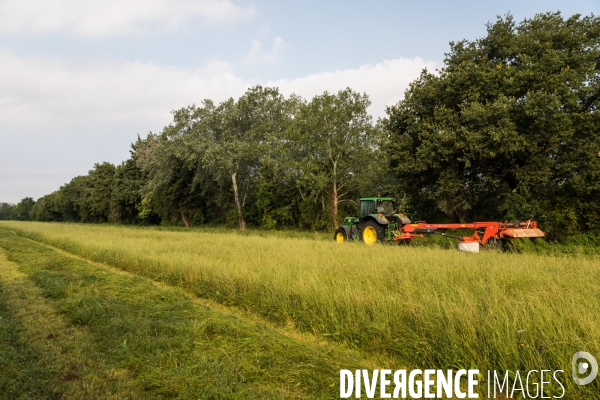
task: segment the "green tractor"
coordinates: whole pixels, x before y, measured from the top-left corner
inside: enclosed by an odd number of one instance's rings
[[[344,217],[344,223],[335,231],[334,238],[337,242],[354,241],[362,241],[369,245],[375,244],[377,242],[392,242],[397,241],[406,243],[410,240],[398,240],[403,238],[402,226],[406,224],[411,224],[411,220],[403,214],[397,213],[395,202],[393,198],[385,197],[371,197],[367,198],[361,198],[357,217]]]
[[[357,217],[344,217],[344,225],[339,226],[334,235],[334,240],[341,243],[348,241],[362,241],[368,245],[372,245],[378,242],[408,244],[414,238],[423,238],[425,234],[436,234],[459,240],[458,249],[462,251],[479,252],[479,246],[488,243],[500,243],[517,238],[537,238],[544,237],[545,233],[538,228],[536,221],[497,222],[493,221],[465,223],[428,223],[424,221],[417,221],[413,223],[403,214],[397,212],[395,203],[393,198],[379,197],[361,198]],[[444,230],[453,229],[460,229],[469,230],[474,233],[465,236],[455,236],[450,234],[437,232],[438,229]]]

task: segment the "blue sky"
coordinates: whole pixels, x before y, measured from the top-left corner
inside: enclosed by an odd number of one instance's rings
[[[296,93],[309,98],[326,90],[335,91],[347,87],[370,94],[373,104],[370,110],[375,118],[383,116],[385,107],[400,100],[407,86],[423,68],[433,69],[441,67],[450,41],[471,40],[485,35],[485,24],[509,12],[519,21],[541,12],[560,10],[564,15],[600,13],[600,1],[578,0],[568,1],[371,1],[313,1],[293,2],[212,0],[0,0],[0,201],[17,202],[25,196],[38,197],[51,192],[77,175],[86,174],[95,162],[108,161],[118,163],[127,158],[130,142],[150,131],[157,132],[170,121],[170,111],[209,98],[219,101],[242,94],[246,88],[255,84],[279,86],[285,94]]]

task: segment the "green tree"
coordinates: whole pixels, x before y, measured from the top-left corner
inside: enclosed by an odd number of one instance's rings
[[[140,222],[139,213],[139,209],[141,206],[142,197],[141,195],[142,189],[148,179],[138,164],[136,149],[141,146],[143,141],[138,136],[138,140],[132,144],[130,152],[131,157],[116,167],[113,181],[113,185],[111,195],[111,207],[115,221],[134,224]]]
[[[68,183],[60,187],[56,201],[57,207],[61,213],[64,221],[73,222],[93,222],[91,215],[91,208],[89,202],[89,178],[86,174],[85,176],[78,176],[74,178]]]
[[[116,168],[113,164],[106,162],[94,164],[94,168],[88,173],[88,187],[89,203],[91,217],[94,222],[106,222],[110,220],[114,220],[114,214],[111,205],[112,192]]]
[[[33,219],[31,214],[35,201],[30,197],[24,197],[20,202],[16,204],[13,210],[13,216],[18,220],[26,221]]]
[[[563,18],[560,13],[547,13],[517,23],[508,15],[487,26],[487,35],[479,40],[452,43],[443,68],[436,75],[424,71],[406,92],[405,99],[389,109],[385,123],[388,130],[389,163],[396,173],[399,185],[421,215],[431,217],[441,211],[454,220],[505,218],[539,218],[550,231],[557,232],[561,225],[570,229],[600,229],[600,115],[598,111],[600,95],[600,18],[592,16]],[[566,222],[574,215],[577,223]]]
[[[255,219],[257,223],[268,229],[280,227],[286,224],[292,224],[292,208],[293,200],[289,195],[294,191],[293,182],[288,174],[290,159],[288,152],[290,148],[287,133],[293,125],[295,116],[301,103],[301,99],[294,95],[286,99],[277,88],[265,88],[257,86],[248,90],[238,101],[236,105],[238,117],[238,127],[243,133],[236,139],[245,145],[248,157],[240,157],[242,164],[238,165],[245,183],[243,197],[251,205],[250,213]],[[242,210],[246,202],[242,202],[241,206]],[[245,209],[241,213],[248,213]]]
[[[59,222],[63,220],[63,217],[61,212],[57,206],[57,199],[59,195],[58,190],[52,193],[44,196],[37,200],[33,206],[30,215],[32,220],[50,222]]]
[[[267,161],[277,149],[267,145],[279,139],[285,127],[285,118],[288,118],[285,99],[276,88],[265,88],[257,86],[248,90],[236,103],[233,99],[223,102],[214,111],[209,130],[204,131],[209,134],[202,137],[202,141],[206,148],[204,162],[214,171],[217,178],[230,178],[239,229],[243,230],[246,226],[244,215],[244,209],[247,201],[254,196],[262,159]]]
[[[160,134],[150,134],[139,146],[136,151],[137,163],[145,175],[146,182],[142,188],[142,199],[140,213],[141,217],[148,218],[154,212],[159,215],[163,223],[182,223],[186,226],[191,226],[194,220],[198,222],[205,220],[196,213],[208,207],[204,194],[210,187],[210,176],[200,159],[193,160],[189,158],[194,154],[193,149],[187,148],[190,134],[197,126],[201,117],[206,111],[201,107],[191,106],[173,112],[174,118],[173,123],[163,129]],[[212,103],[208,102],[207,109],[212,110]]]
[[[74,178],[68,183],[59,188],[55,201],[55,205],[57,210],[61,215],[63,221],[72,222],[78,222],[81,220],[80,211],[80,199],[82,188],[82,181],[86,180],[88,176],[79,176]]]
[[[302,104],[295,118],[294,128],[290,135],[290,142],[298,178],[300,194],[304,201],[304,210],[314,212],[321,200],[321,206],[329,211],[328,225],[338,227],[340,205],[346,202],[355,202],[355,198],[364,190],[371,187],[374,180],[372,169],[379,161],[376,129],[372,123],[372,119],[366,108],[371,104],[366,94],[361,95],[348,88],[335,94],[326,93],[315,97],[309,102]]]
[[[250,89],[238,100],[230,99],[221,103],[217,107],[211,100],[205,100],[200,107],[193,106],[174,112],[174,123],[168,127],[156,138],[156,148],[153,152],[155,159],[165,160],[164,165],[179,163],[178,171],[186,171],[186,175],[180,184],[205,196],[203,204],[216,203],[228,215],[227,205],[231,204],[239,229],[245,229],[249,204],[251,209],[250,214],[253,219],[260,219],[257,214],[267,211],[257,206],[256,199],[262,167],[273,163],[279,155],[278,144],[287,125],[292,118],[287,102],[277,89],[257,86]],[[165,172],[168,168],[163,168],[153,176],[152,183],[167,182]],[[174,186],[172,182],[164,186]],[[193,178],[189,177],[191,171]]]
[[[14,218],[13,216],[13,212],[15,207],[13,204],[4,202],[0,202],[0,220],[10,220]]]

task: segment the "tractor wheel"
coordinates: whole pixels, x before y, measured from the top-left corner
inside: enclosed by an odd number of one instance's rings
[[[341,243],[342,243],[348,240],[348,238],[346,230],[341,227],[339,227],[335,232],[333,237],[336,242]]]
[[[372,245],[378,242],[382,242],[385,240],[385,236],[384,227],[376,222],[372,220],[365,223],[362,227],[360,232],[362,232],[360,236],[363,242],[368,245]]]

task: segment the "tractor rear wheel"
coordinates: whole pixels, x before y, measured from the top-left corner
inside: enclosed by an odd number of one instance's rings
[[[372,220],[368,220],[370,221],[365,222],[361,229],[361,234],[360,236],[363,242],[368,245],[372,245],[378,242],[383,242],[385,238],[385,229],[383,226]]]

